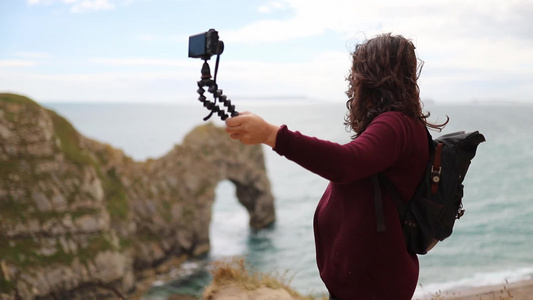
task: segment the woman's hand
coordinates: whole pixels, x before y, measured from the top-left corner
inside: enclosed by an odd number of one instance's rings
[[[250,145],[263,143],[275,148],[276,138],[279,127],[271,124],[267,122],[260,117],[250,112],[241,112],[238,116],[226,119],[226,131],[232,139],[238,140],[245,144]]]

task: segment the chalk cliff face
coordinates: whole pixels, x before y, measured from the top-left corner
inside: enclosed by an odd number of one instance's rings
[[[228,138],[223,129],[208,124],[196,128],[179,144],[166,155],[158,159],[141,162],[134,161],[119,150],[82,136],[62,117],[25,97],[11,94],[0,94],[0,299],[115,299],[119,296],[124,298],[136,291],[141,280],[159,271],[171,261],[178,263],[189,257],[197,256],[209,252],[209,227],[216,186],[221,180],[229,180],[236,185],[237,198],[250,213],[250,226],[255,229],[267,226],[275,221],[274,203],[265,169],[262,148],[245,146]]]

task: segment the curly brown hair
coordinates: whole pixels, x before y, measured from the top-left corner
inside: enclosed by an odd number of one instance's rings
[[[449,118],[443,124],[433,124],[426,121],[431,113],[423,114],[419,94],[419,87],[417,83],[423,64],[421,60],[419,65],[415,52],[415,47],[411,41],[400,35],[394,35],[387,33],[377,36],[361,44],[357,45],[352,55],[353,62],[350,74],[347,78],[350,84],[346,93],[349,99],[346,103],[348,113],[345,119],[345,125],[355,132],[354,138],[363,132],[374,118],[383,112],[392,111],[399,111],[410,117],[419,119],[428,127],[440,131],[448,122]]]

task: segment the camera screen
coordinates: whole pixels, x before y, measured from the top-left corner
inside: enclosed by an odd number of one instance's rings
[[[206,52],[206,33],[196,35],[192,36],[189,37],[189,57],[200,57],[206,55],[205,50]]]

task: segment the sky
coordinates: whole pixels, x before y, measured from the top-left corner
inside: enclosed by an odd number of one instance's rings
[[[202,60],[188,57],[188,37],[215,28],[226,47],[221,55],[217,80],[219,88],[233,101],[276,98],[346,102],[347,77],[350,67],[350,53],[357,44],[382,33],[400,34],[414,42],[418,56],[424,63],[419,83],[422,99],[438,102],[492,102],[497,101],[533,103],[533,0],[414,0],[410,1],[390,0],[361,1],[357,0],[192,0],[0,0],[0,92],[23,94],[39,102],[174,102],[195,101]],[[214,73],[215,58],[208,61]]]

